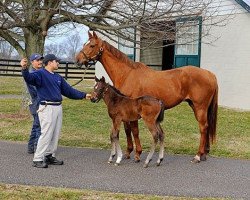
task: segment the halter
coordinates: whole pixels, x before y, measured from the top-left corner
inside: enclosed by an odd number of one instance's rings
[[[88,57],[84,51],[82,50],[80,51],[84,56],[86,60],[86,65],[85,63],[86,68],[88,68],[92,65],[95,65],[98,60],[102,54],[103,50],[103,49],[101,46],[99,50],[97,53],[97,54],[92,57]],[[90,61],[93,61],[91,64]]]
[[[95,102],[98,102],[104,97],[106,93],[109,88],[109,85],[108,85],[101,90],[100,91],[99,93],[93,92],[97,94],[96,97],[97,95],[97,101]]]

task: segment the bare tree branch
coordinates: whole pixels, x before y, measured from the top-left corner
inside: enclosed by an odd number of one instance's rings
[[[210,26],[224,25],[229,16],[233,14],[233,10],[227,10],[228,16],[224,17],[216,18],[219,14],[221,9],[220,0],[173,0],[169,1],[163,0],[140,0],[136,1],[128,0],[36,0],[24,1],[18,0],[14,1],[4,0],[0,0],[0,29],[2,34],[0,36],[6,40],[21,52],[27,55],[35,51],[43,54],[45,38],[48,36],[48,29],[67,22],[82,24],[89,27],[90,29],[98,31],[113,40],[118,37],[122,38],[126,41],[134,42],[144,47],[147,47],[159,45],[159,41],[166,40],[171,40],[175,42],[176,34],[181,27],[189,26],[187,22],[201,17],[204,25],[203,36],[209,36]],[[25,44],[25,50],[18,45],[22,40]],[[177,27],[175,21],[183,21],[183,23]],[[133,33],[136,28],[137,38]],[[8,37],[3,35],[8,32]]]

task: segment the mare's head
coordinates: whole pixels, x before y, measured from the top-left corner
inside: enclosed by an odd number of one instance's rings
[[[93,34],[93,35],[89,32],[88,31],[89,39],[83,46],[83,47],[80,51],[76,56],[76,63],[80,68],[83,64],[86,66],[91,62],[95,62],[99,59],[101,55],[103,50],[102,43],[103,41],[99,38],[98,37],[94,31]]]
[[[109,84],[105,82],[105,77],[104,79],[103,75],[101,79],[98,79],[96,76],[95,79],[96,83],[94,87],[94,90],[91,95],[91,101],[94,103],[96,103],[100,101],[100,99],[102,99],[105,94],[106,90],[107,91]]]

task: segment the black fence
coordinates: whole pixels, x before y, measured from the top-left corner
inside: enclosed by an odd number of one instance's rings
[[[93,65],[89,68],[86,71],[84,67],[80,69],[81,68],[77,68],[73,62],[61,61],[59,67],[59,68],[56,72],[66,79],[82,79],[84,76],[84,79],[94,79],[95,75],[95,66]],[[16,77],[21,76],[21,71],[20,60],[14,60],[0,59],[0,76],[12,76]]]

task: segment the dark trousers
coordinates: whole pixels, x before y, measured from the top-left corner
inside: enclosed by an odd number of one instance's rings
[[[41,134],[41,130],[38,114],[36,113],[37,114],[32,114],[33,118],[33,122],[31,131],[30,136],[28,143],[28,149],[31,150],[35,150],[35,149],[37,145],[38,140]]]

